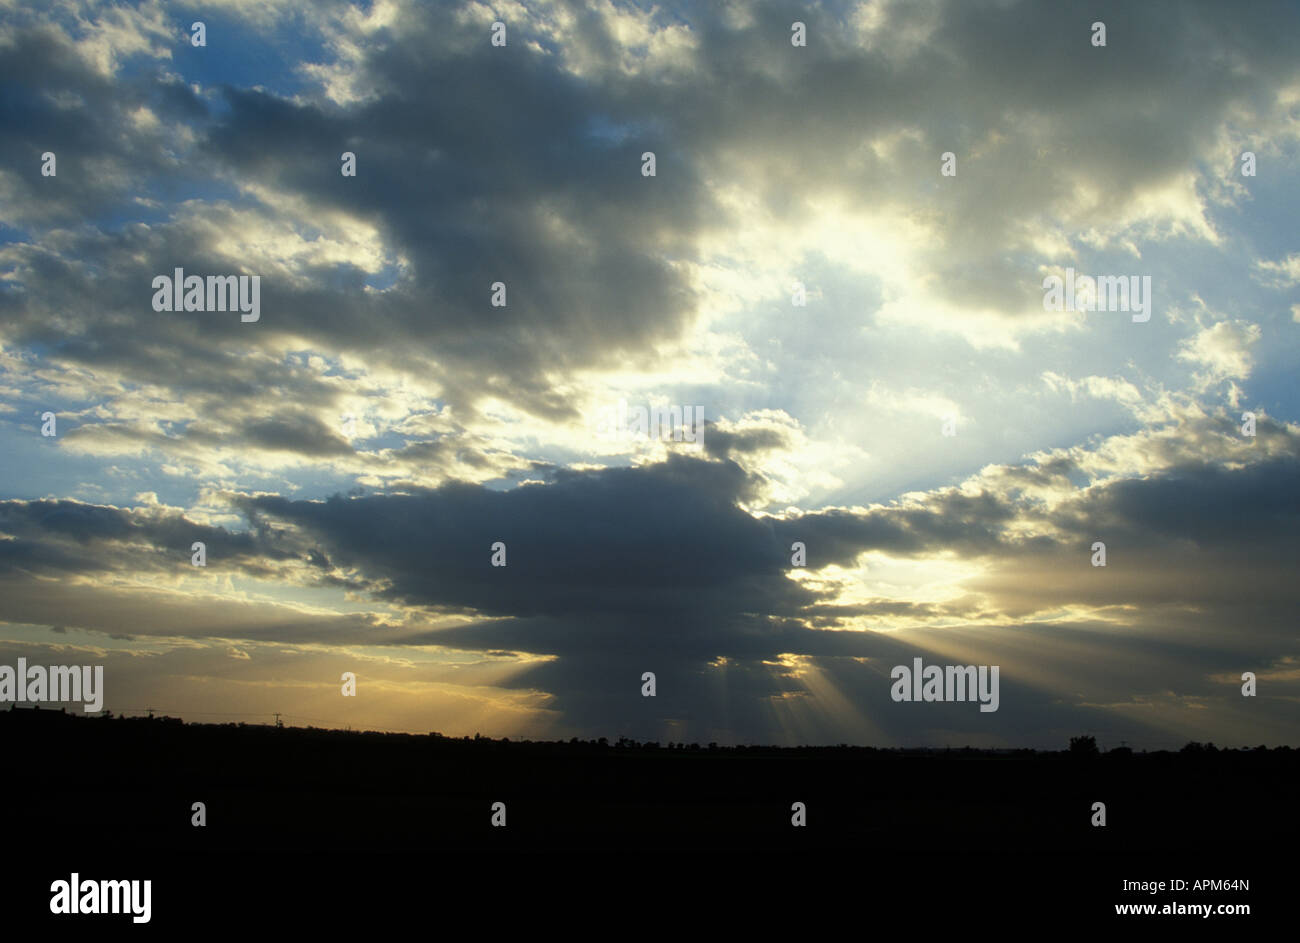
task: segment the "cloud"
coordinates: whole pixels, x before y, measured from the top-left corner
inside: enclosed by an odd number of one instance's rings
[[[1275,301],[1300,278],[1282,218],[1293,205],[1297,10],[1279,2],[1247,20],[1216,4],[1103,4],[1083,17],[1043,4],[861,3],[801,7],[810,44],[791,46],[789,4],[763,2],[648,9],[604,1],[485,4],[221,2],[208,7],[209,48],[189,47],[186,23],[159,5],[66,4],[12,10],[1,25],[0,435],[15,472],[0,511],[0,619],[110,650],[124,683],[203,706],[179,679],[202,678],[228,698],[271,691],[279,669],[300,713],[330,714],[335,653],[378,667],[373,681],[412,723],[425,696],[462,724],[725,740],[1057,743],[1092,722],[1153,736],[1196,730],[1189,712],[1216,703],[1216,731],[1286,730],[1277,701],[1249,716],[1225,679],[1244,664],[1289,684],[1295,519],[1294,322]],[[888,668],[918,655],[1003,664],[1006,689],[998,717],[901,709],[886,697]],[[1151,274],[1158,300],[1150,324],[1043,311],[1040,273],[1065,268]],[[589,414],[621,398],[706,408],[703,449],[596,441]],[[262,318],[151,310],[152,278],[174,270],[262,276]],[[1258,404],[1258,436],[1242,438],[1233,414],[1246,395]],[[1267,156],[1258,178],[1239,178],[1237,157],[1247,147]],[[659,672],[661,699],[639,697],[642,671]],[[1093,18],[1108,23],[1108,47],[1088,43]],[[1107,568],[1086,563],[1096,539],[1108,543]],[[207,543],[208,568],[189,566],[192,541]],[[508,23],[508,46],[488,43],[494,19]],[[807,544],[808,567],[790,566],[793,542]],[[508,545],[508,567],[491,566],[493,542]],[[357,155],[357,177],[340,175],[342,152]],[[58,176],[40,175],[44,152],[57,153]],[[644,151],[656,152],[657,176],[640,175]],[[957,177],[938,173],[946,151],[956,154]],[[31,422],[55,411],[57,437]]]
[[[251,599],[227,606],[219,618],[183,615],[183,598],[162,590],[75,589],[64,602],[43,606],[64,624],[103,631],[127,625],[134,607],[137,631],[269,641],[365,644],[389,649],[527,653],[532,660],[498,687],[546,693],[554,717],[579,730],[603,723],[651,737],[679,724],[698,730],[719,695],[751,738],[772,722],[763,712],[834,681],[840,709],[811,725],[823,737],[880,722],[880,686],[891,665],[940,654],[1004,666],[1003,711],[1021,720],[1041,706],[1048,680],[1068,670],[1051,632],[1091,649],[1142,651],[1173,666],[1130,689],[1100,676],[1102,657],[1074,706],[1161,695],[1171,673],[1190,682],[1230,663],[1263,666],[1294,655],[1288,625],[1296,600],[1286,576],[1300,561],[1300,512],[1291,485],[1300,469],[1300,430],[1263,421],[1261,441],[1248,453],[1216,419],[1201,420],[1210,451],[1129,477],[1106,476],[1094,455],[1045,455],[1023,466],[990,468],[967,482],[870,508],[831,508],[776,517],[745,512],[739,505],[756,483],[734,463],[678,456],[635,468],[553,472],[548,481],[501,491],[463,484],[403,493],[299,501],[270,495],[230,495],[251,526],[242,534],[199,528],[170,511],[92,507],[66,502],[4,502],[0,548],[22,552],[22,568],[10,568],[3,617],[31,621],[29,581],[40,573],[118,572],[137,581],[185,561],[162,562],[167,545],[183,547],[194,532],[208,536],[210,569],[319,588],[343,585],[372,601],[372,616],[327,616]],[[966,566],[955,598],[927,603],[892,594],[945,560]],[[654,669],[673,694],[647,715],[628,680]],[[932,738],[920,717],[901,715],[889,736]],[[1037,657],[1027,661],[1012,639],[1051,628]],[[1012,737],[1009,729],[944,716],[974,736]],[[1105,570],[1089,566],[1090,543],[1104,539],[1110,556]],[[807,570],[790,567],[790,544],[797,539],[808,547]],[[492,544],[506,543],[507,566],[492,567]],[[1091,467],[1099,477],[1083,488],[1070,481]],[[886,594],[862,596],[864,581]],[[1140,454],[1156,455],[1150,434]],[[1068,723],[1059,703],[1051,716]]]
[[[1252,347],[1260,340],[1262,333],[1259,325],[1244,321],[1221,321],[1201,330],[1180,345],[1175,357],[1203,368],[1199,375],[1202,385],[1208,385],[1230,379],[1243,379],[1249,376],[1253,365]]]
[[[1259,277],[1267,283],[1279,288],[1291,287],[1300,283],[1300,253],[1293,253],[1280,260],[1260,260],[1256,262],[1256,267],[1260,274]]]

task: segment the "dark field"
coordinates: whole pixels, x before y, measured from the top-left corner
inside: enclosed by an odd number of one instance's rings
[[[1135,754],[1017,753],[888,751],[854,747],[673,749],[627,744],[515,742],[258,726],[185,725],[169,720],[82,718],[60,713],[0,712],[0,735],[27,775],[9,775],[11,831],[36,864],[25,893],[47,903],[49,881],[74,871],[153,877],[159,917],[180,899],[201,907],[213,892],[202,881],[236,881],[238,899],[272,907],[297,885],[315,888],[346,876],[347,895],[367,898],[410,886],[469,894],[553,894],[557,880],[574,893],[650,872],[705,885],[753,869],[743,888],[823,892],[846,886],[870,887],[874,906],[915,904],[941,889],[948,901],[1099,912],[1115,903],[1166,898],[1118,893],[1122,878],[1251,879],[1250,894],[1171,895],[1180,900],[1254,901],[1282,889],[1275,853],[1295,848],[1300,832],[1291,805],[1300,753],[1289,749]],[[791,826],[791,804],[806,804],[807,827]],[[506,803],[506,827],[492,827],[492,803]],[[1095,801],[1106,803],[1106,827],[1090,825]],[[190,825],[196,800],[206,804],[206,827]]]

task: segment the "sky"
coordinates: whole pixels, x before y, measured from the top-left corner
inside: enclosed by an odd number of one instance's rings
[[[211,0],[202,4],[0,0],[0,664],[103,664],[106,710],[223,720],[521,738],[1060,748],[1075,734],[1147,749],[1299,743],[1300,359],[1300,7],[1289,3],[741,2],[672,3]],[[999,705],[894,700],[893,668],[922,664],[999,666]],[[235,310],[156,310],[155,278],[257,275],[257,319]],[[1068,272],[1149,284],[1147,320],[1123,310],[1053,310],[1045,281]],[[634,417],[651,406],[693,420],[643,435]]]

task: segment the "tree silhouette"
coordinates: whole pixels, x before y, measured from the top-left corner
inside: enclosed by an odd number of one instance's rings
[[[1096,755],[1099,753],[1094,736],[1086,735],[1085,736],[1071,737],[1069,749],[1070,753],[1074,755]]]

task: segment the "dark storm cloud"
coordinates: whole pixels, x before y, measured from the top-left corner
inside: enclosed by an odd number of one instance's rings
[[[226,92],[230,112],[206,139],[212,156],[239,178],[258,179],[370,221],[413,265],[393,304],[342,317],[324,317],[296,291],[280,297],[270,329],[315,337],[329,346],[384,351],[400,369],[419,370],[431,355],[446,367],[449,400],[463,405],[489,393],[516,400],[545,416],[576,416],[572,406],[550,393],[541,372],[600,364],[617,353],[643,351],[681,331],[694,303],[685,281],[656,255],[659,247],[675,252],[672,234],[696,233],[718,214],[693,174],[660,139],[614,147],[590,136],[586,121],[600,110],[591,90],[527,57],[502,57],[466,38],[467,50],[442,61],[389,51],[393,90],[378,102],[339,114],[286,103],[266,93]],[[355,180],[339,177],[338,154],[346,148],[356,151],[360,168]],[[659,178],[640,177],[640,153],[657,150]],[[507,307],[490,306],[491,284],[507,284]],[[417,48],[426,38],[418,27],[400,41]]]
[[[308,502],[268,496],[241,499],[240,504],[252,520],[290,522],[326,547],[334,564],[368,574],[382,584],[381,596],[407,604],[453,606],[493,615],[539,616],[599,612],[626,617],[639,612],[734,612],[736,599],[747,599],[757,612],[793,612],[809,594],[781,577],[788,557],[775,541],[774,528],[737,508],[736,502],[753,484],[733,463],[702,462],[674,456],[662,465],[579,473],[558,470],[549,484],[530,484],[504,492],[459,483],[421,492]],[[492,544],[506,543],[508,567],[491,567]]]
[[[349,573],[353,590],[427,611],[459,610],[479,617],[467,624],[396,635],[375,625],[373,642],[553,656],[512,676],[503,686],[547,690],[568,724],[655,737],[670,722],[705,732],[724,700],[739,737],[759,738],[772,727],[775,705],[811,711],[818,685],[834,681],[841,717],[804,718],[824,738],[869,717],[902,738],[933,722],[914,711],[879,715],[889,667],[921,654],[930,664],[949,654],[963,663],[1002,664],[1005,692],[996,722],[951,711],[954,729],[1013,740],[1010,726],[1037,711],[1036,729],[1068,721],[1055,681],[1089,693],[1089,703],[1138,703],[1143,698],[1220,696],[1209,676],[1248,667],[1262,671],[1292,656],[1296,588],[1280,576],[1293,569],[1297,545],[1294,450],[1239,469],[1188,465],[1141,480],[1114,482],[1069,496],[1070,515],[1055,517],[985,495],[948,491],[912,498],[910,505],[805,514],[795,522],[752,516],[737,506],[755,484],[736,464],[673,456],[659,465],[554,474],[551,481],[503,491],[461,484],[414,492],[301,502],[268,495],[234,497],[255,527],[244,535],[198,526],[180,517],[60,502],[3,502],[0,519],[10,574],[55,574],[177,565],[193,539],[209,539],[209,555],[240,572],[273,574],[309,585],[334,585]],[[978,596],[938,605],[888,600],[836,604],[832,590],[814,589],[789,578],[789,535],[808,542],[811,571],[875,550],[906,557],[944,553],[983,561],[991,570],[963,585]],[[1107,623],[1009,626],[997,614],[1058,609],[1073,603],[1115,608],[1149,606],[1141,633]],[[862,615],[966,623],[964,632],[932,628],[907,633],[835,631],[841,620]],[[1088,566],[1085,534],[1109,533],[1117,554],[1103,571]],[[1032,528],[1069,523],[1063,537],[1011,541],[998,532],[1012,522]],[[646,709],[636,690],[643,671],[653,671],[674,696]],[[338,625],[338,640],[365,643],[365,624]],[[491,567],[492,543],[506,543],[508,566]],[[1240,552],[1250,541],[1236,526],[1260,533],[1258,552]],[[1115,677],[1115,657],[1146,667]],[[273,639],[277,629],[249,627],[238,634]],[[320,634],[286,622],[284,629],[300,639]],[[234,635],[216,625],[200,631]]]
[[[410,640],[479,650],[517,650],[559,657],[521,673],[510,685],[537,685],[556,694],[556,708],[593,725],[637,711],[627,686],[645,669],[676,679],[676,706],[694,702],[702,718],[718,675],[708,665],[720,657],[731,660],[730,684],[750,684],[764,698],[798,686],[774,660],[783,654],[806,656],[818,667],[827,659],[867,659],[876,665],[906,664],[925,647],[915,636],[823,630],[850,615],[977,618],[965,635],[947,637],[946,646],[964,645],[974,663],[1007,663],[1008,683],[1034,686],[1043,667],[999,639],[1032,631],[996,624],[998,609],[1051,609],[1074,603],[1123,607],[1139,601],[1205,603],[1206,610],[1154,609],[1146,632],[1125,640],[1094,631],[1097,676],[1106,673],[1104,650],[1130,649],[1150,667],[1164,660],[1177,667],[1146,677],[1134,690],[1157,696],[1180,671],[1203,692],[1205,674],[1241,664],[1271,665],[1289,654],[1283,631],[1298,601],[1294,585],[1274,579],[1296,555],[1294,455],[1242,469],[1190,468],[1077,493],[1064,538],[1005,539],[999,531],[1011,522],[1045,527],[1048,518],[988,494],[934,493],[910,506],[811,513],[793,522],[751,517],[735,507],[748,482],[734,465],[675,457],[663,465],[562,475],[553,483],[500,492],[454,486],[419,494],[304,502],[264,497],[244,501],[251,516],[292,523],[340,564],[365,574],[378,594],[407,603],[464,608],[499,617],[429,633]],[[899,556],[950,554],[991,563],[994,575],[970,581],[969,588],[988,594],[982,611],[974,599],[939,606],[887,601],[838,607],[788,578],[790,536],[807,541],[810,568],[852,563],[857,554],[875,549]],[[1234,518],[1217,511],[1248,500],[1257,502],[1250,515],[1275,515],[1260,553],[1240,559],[1222,539]],[[1107,572],[1089,567],[1085,538],[1109,527],[1118,548],[1128,534],[1144,534],[1141,550],[1123,551]],[[1189,540],[1196,546],[1195,568],[1170,575],[1163,570]],[[1237,625],[1248,608],[1252,625],[1217,641],[1214,632],[1225,618]],[[866,713],[880,691],[850,688],[844,695]],[[490,544],[499,538],[509,546],[508,567],[490,567]],[[1242,608],[1241,579],[1273,587]],[[1271,557],[1268,581],[1252,579],[1248,570]],[[1082,690],[1120,692],[1123,687],[1099,682]],[[1003,705],[1016,715],[1029,708],[1024,700]]]
[[[1089,519],[1078,523],[1097,532],[1112,533],[1140,548],[1182,543],[1205,550],[1240,551],[1272,556],[1279,566],[1296,566],[1300,531],[1300,461],[1294,452],[1234,470],[1215,464],[1188,464],[1165,469],[1157,483],[1147,479],[1126,479],[1107,485],[1103,507],[1085,507]],[[1059,523],[1076,523],[1068,518]]]
[[[729,432],[718,428],[716,424],[706,420],[702,441],[706,453],[713,458],[723,459],[771,450],[780,450],[789,446],[789,438],[782,430],[771,428],[748,429],[737,432]]]
[[[179,513],[97,506],[70,500],[10,501],[0,501],[0,545],[0,571],[6,575],[21,574],[27,578],[116,571],[124,573],[173,570],[190,565],[192,542],[203,541],[211,558],[228,560],[250,573],[269,573],[268,565],[290,558],[287,553],[262,545],[251,532],[236,533],[191,521]]]
[[[1295,454],[1283,454],[1240,468],[1190,464],[1139,480],[1120,480],[1073,494],[1051,513],[986,493],[968,494],[950,489],[863,511],[831,509],[786,519],[750,515],[739,507],[757,483],[735,464],[673,455],[660,464],[582,472],[551,470],[549,480],[504,491],[456,482],[436,489],[308,501],[268,495],[230,497],[254,526],[244,533],[197,524],[174,512],[109,508],[68,501],[0,502],[0,532],[23,543],[30,563],[61,552],[68,566],[141,566],[161,553],[187,554],[191,540],[207,541],[210,555],[249,571],[291,560],[301,560],[306,581],[350,573],[376,597],[409,606],[462,610],[490,620],[451,631],[460,645],[566,655],[602,645],[637,646],[640,634],[674,637],[673,646],[690,655],[852,653],[807,624],[861,615],[972,615],[980,611],[973,599],[939,605],[892,599],[840,604],[827,597],[834,592],[791,581],[790,544],[797,540],[807,544],[809,571],[852,565],[867,551],[928,559],[938,554],[989,562],[993,570],[972,585],[989,585],[1049,566],[1062,575],[1050,583],[1000,588],[989,604],[1038,593],[1055,605],[1081,601],[1104,605],[1103,592],[1117,593],[1116,605],[1161,588],[1165,569],[1196,558],[1199,585],[1182,590],[1185,599],[1223,590],[1261,566],[1270,573],[1294,566],[1300,508],[1293,486],[1299,468]],[[1086,546],[1101,534],[1121,560],[1108,590],[1093,579]],[[505,543],[508,566],[492,567],[493,544]],[[1275,583],[1267,598],[1283,601],[1293,591]],[[1009,538],[1010,525],[1046,533]],[[729,635],[722,646],[696,633]],[[111,547],[116,564],[97,556]]]
[[[1007,500],[988,492],[970,495],[950,490],[929,495],[924,505],[875,509],[862,513],[833,509],[806,514],[774,524],[782,540],[802,540],[809,548],[809,565],[819,567],[832,563],[848,565],[864,550],[875,549],[906,556],[948,551],[964,556],[993,552],[1003,547],[1001,528],[1016,517],[1017,511]]]
[[[278,414],[275,418],[248,423],[243,431],[251,442],[269,450],[283,450],[311,456],[346,455],[351,454],[353,450],[342,436],[326,426],[311,414]]]

